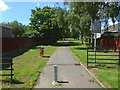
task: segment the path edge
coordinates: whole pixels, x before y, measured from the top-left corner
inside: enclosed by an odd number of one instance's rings
[[[95,79],[100,86],[102,86],[102,88],[107,88],[94,76],[85,66],[85,65],[80,62],[79,61],[80,65],[82,65],[85,70]],[[69,50],[76,60],[79,60],[79,58],[73,54],[72,50],[71,50],[69,46]]]

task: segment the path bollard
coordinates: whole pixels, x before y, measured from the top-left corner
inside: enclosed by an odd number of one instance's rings
[[[57,82],[58,80],[58,66],[56,65],[54,65],[54,81]]]
[[[42,48],[40,48],[40,56],[43,56],[44,54],[44,47]]]

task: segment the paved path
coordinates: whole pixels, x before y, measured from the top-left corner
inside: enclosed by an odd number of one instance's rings
[[[57,48],[57,49],[50,58],[47,64],[44,68],[34,87],[35,88],[102,88],[94,79],[81,65],[77,65],[77,66],[74,64],[79,64],[75,59],[73,55],[71,53],[68,47],[62,46],[60,47]],[[58,65],[58,80],[63,81],[67,81],[70,83],[65,83],[61,86],[53,86],[52,83],[54,79],[53,74],[54,70],[53,72],[53,65]]]

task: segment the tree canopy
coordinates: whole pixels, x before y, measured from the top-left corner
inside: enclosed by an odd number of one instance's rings
[[[61,16],[58,17],[59,13],[56,12],[58,9],[54,7],[54,8],[46,6],[41,9],[40,7],[36,7],[36,8],[35,10],[31,10],[30,25],[31,30],[34,32],[35,32],[33,36],[34,37],[40,37],[44,39],[45,40],[49,40],[50,42],[51,43],[56,41],[62,37],[62,24],[60,24],[61,22],[60,23]]]
[[[70,9],[65,8],[61,8],[58,3],[53,7],[47,6],[42,7],[44,8],[36,7],[36,8],[31,10],[31,17],[29,18],[30,22],[28,26],[23,25],[20,22],[16,21],[5,23],[3,24],[9,25],[13,27],[13,31],[14,37],[24,37],[37,38],[41,38],[49,43],[51,43],[55,42],[60,39],[67,37],[69,38],[71,37],[75,38],[79,38],[81,35],[81,39],[83,42],[83,38],[90,37],[91,35],[91,30],[90,32],[91,25],[91,21],[100,21],[105,22],[105,26],[108,25],[108,21],[111,17],[113,24],[114,24],[117,19],[118,15],[120,11],[120,3],[118,2],[68,2],[66,3],[65,1],[65,6],[66,4],[69,8]]]

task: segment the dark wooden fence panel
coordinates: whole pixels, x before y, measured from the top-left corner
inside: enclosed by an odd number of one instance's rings
[[[38,45],[41,44],[39,45],[45,44],[43,45],[48,45],[52,44],[56,42],[54,39],[48,38],[45,39],[41,38],[2,38],[2,51],[1,49],[2,53],[4,53],[16,50],[23,48],[24,48],[31,46]]]
[[[3,53],[8,52],[15,50],[16,50],[27,47],[34,45],[40,42],[34,38],[2,38],[2,51]]]
[[[110,47],[116,49],[114,50],[119,50],[120,46],[120,38],[101,38],[97,40],[97,45],[99,45],[101,47]]]

